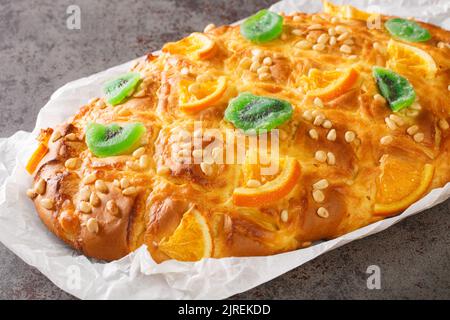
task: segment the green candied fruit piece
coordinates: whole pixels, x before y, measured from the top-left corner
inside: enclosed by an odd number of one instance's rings
[[[135,89],[141,78],[139,73],[130,72],[130,73],[125,74],[111,80],[105,83],[103,90],[108,102],[112,105],[116,105],[119,104],[133,93]]]
[[[388,69],[380,67],[373,67],[373,76],[375,79],[379,90],[381,94],[388,102],[391,109],[396,112],[401,110],[412,105],[415,100],[416,96],[415,92],[413,87],[407,79],[396,73]]]
[[[401,40],[405,40],[411,42],[422,42],[427,41],[431,39],[431,35],[429,31],[418,24],[414,21],[407,20],[399,18],[393,18],[385,22],[385,26],[388,31],[393,37]]]
[[[230,122],[236,127],[243,130],[247,134],[269,131],[283,124],[292,118],[293,110],[291,105],[289,102],[282,100],[254,95],[248,92],[244,92],[239,94],[236,98],[230,100],[229,104],[225,112],[225,119]]]
[[[117,124],[112,124],[106,125],[95,123],[89,123],[86,132],[86,142],[89,149],[96,157],[104,157],[115,156],[125,154],[129,154],[135,150],[136,148],[140,146],[141,138],[146,132],[144,125],[140,123],[132,123],[124,125],[123,127]]]
[[[283,17],[273,12],[263,9],[258,12],[252,16],[248,18],[241,24],[240,28],[240,32],[242,36],[251,41],[257,43],[263,43],[271,41],[278,38],[282,34],[283,21]]]

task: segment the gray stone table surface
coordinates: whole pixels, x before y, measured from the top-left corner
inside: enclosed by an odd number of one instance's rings
[[[12,1],[0,0],[0,136],[6,137],[18,130],[32,130],[38,111],[46,102],[54,90],[68,82],[108,68],[157,49],[164,43],[203,28],[208,23],[224,24],[233,22],[275,2],[271,0],[220,0],[215,1],[197,0],[144,1],[140,0],[100,0],[95,1],[81,0],[18,0]],[[450,298],[450,201],[408,219],[383,232],[360,240],[330,252],[271,281],[244,293],[236,295],[233,299],[357,299]],[[0,299],[73,299],[73,297],[59,289],[34,268],[28,266],[0,243]],[[81,30],[69,30],[66,26],[66,10],[69,5],[78,5],[81,10]],[[367,277],[366,270],[369,265],[378,265],[381,271],[381,290],[368,290],[366,283]]]

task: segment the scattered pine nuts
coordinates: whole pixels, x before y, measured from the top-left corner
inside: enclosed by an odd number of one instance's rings
[[[289,215],[288,210],[284,209],[281,212],[280,217],[282,222],[287,222],[289,217]]]
[[[335,141],[336,139],[336,131],[335,129],[331,129],[328,133],[326,137],[327,139],[327,140],[331,141]]]
[[[334,153],[330,152],[328,152],[327,155],[327,163],[330,165],[335,165],[336,163],[336,161]]]
[[[122,194],[126,196],[134,196],[137,192],[137,188],[133,186],[127,188],[122,191]]]
[[[415,134],[414,134],[413,138],[415,142],[419,143],[423,141],[424,139],[424,133],[419,132]]]
[[[393,139],[392,136],[387,135],[389,136],[384,136],[380,139],[380,143],[383,145],[387,145],[391,143],[392,143]]]
[[[353,142],[355,140],[356,136],[356,134],[352,131],[347,131],[344,136],[346,142],[349,143]]]
[[[83,179],[83,183],[87,185],[90,184],[92,184],[96,179],[96,173],[92,173],[88,175]]]
[[[445,119],[440,119],[438,122],[439,126],[442,130],[446,130],[449,129],[450,126],[449,125],[448,121]]]
[[[42,195],[46,192],[46,188],[47,184],[45,180],[41,178],[36,184],[35,187],[35,191],[37,194]]]
[[[88,202],[84,201],[80,201],[79,206],[78,204],[78,209],[82,212],[88,214],[86,213],[91,213],[92,209],[91,205]]]
[[[327,218],[329,217],[329,213],[328,210],[323,207],[321,207],[317,209],[317,215],[322,218]]]
[[[411,136],[415,134],[419,131],[419,127],[417,125],[413,125],[409,127],[409,129],[408,127],[406,131],[408,135],[412,135]]]
[[[95,181],[95,189],[102,193],[108,193],[108,187],[104,181],[102,180],[99,180]]]
[[[99,230],[99,227],[98,222],[96,218],[89,218],[87,222],[86,223],[86,227],[89,232],[97,234]]]
[[[145,154],[145,147],[141,147],[137,149],[132,153],[132,155],[133,157],[138,158],[143,155]]]
[[[313,188],[319,190],[321,190],[326,189],[329,185],[329,183],[327,179],[322,179],[313,184]]]
[[[341,52],[350,54],[352,51],[351,47],[349,45],[343,44],[340,48],[340,50]]]
[[[322,203],[325,199],[325,197],[324,193],[320,190],[313,190],[312,195],[314,201],[318,203]]]
[[[44,199],[41,199],[40,203],[45,209],[52,210],[54,207],[54,201],[52,199],[46,198],[42,198]]]
[[[316,151],[315,155],[315,159],[320,162],[323,163],[325,163],[327,160],[327,153],[326,155],[325,151],[319,150],[320,151]]]
[[[315,97],[313,102],[315,106],[319,107],[323,107],[324,105],[322,101],[319,97]]]
[[[310,129],[309,132],[308,131],[310,137],[314,140],[318,140],[318,132],[314,129]]]

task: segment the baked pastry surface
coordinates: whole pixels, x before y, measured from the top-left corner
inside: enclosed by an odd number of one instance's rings
[[[145,243],[157,262],[169,259],[192,260],[209,257],[270,255],[308,246],[314,241],[333,238],[400,212],[431,189],[442,186],[450,180],[450,132],[448,125],[450,110],[450,32],[429,24],[418,23],[430,31],[432,39],[423,43],[407,43],[431,55],[437,69],[425,74],[413,64],[397,71],[413,84],[417,97],[413,106],[394,114],[380,95],[372,75],[372,66],[393,66],[395,62],[388,47],[394,41],[384,28],[368,29],[365,20],[344,18],[333,12],[313,14],[298,13],[284,17],[282,37],[259,46],[243,38],[237,25],[210,28],[199,37],[207,37],[212,47],[200,54],[179,43],[167,44],[159,55],[149,54],[145,60],[136,64],[132,70],[141,74],[142,80],[132,96],[123,103],[112,106],[103,98],[95,99],[80,108],[79,112],[65,123],[42,131],[40,137],[49,149],[34,172],[34,184],[29,193],[43,222],[57,236],[87,256],[107,260],[119,259]],[[193,135],[199,121],[203,129],[216,129],[221,135],[203,138],[203,151],[211,144],[225,138],[226,129],[236,129],[223,117],[230,99],[242,92],[290,101],[293,108],[293,118],[279,127],[280,170],[268,178],[258,175],[254,165],[243,163],[194,163],[173,160],[173,152],[191,157],[193,148],[183,135]],[[100,158],[91,153],[85,142],[85,129],[90,121],[103,124],[138,122],[145,124],[147,132],[141,147],[132,154]],[[259,206],[239,206],[233,196],[237,188],[258,188],[250,185],[273,182],[286,166],[290,158],[299,163],[300,171],[288,193],[278,198],[262,202]],[[321,99],[309,94],[309,77],[313,72],[343,71],[353,70],[357,78],[351,86]],[[185,83],[194,84],[189,92],[208,81],[213,82],[225,78],[225,87],[220,96],[200,111],[188,112],[180,107],[180,93]],[[382,23],[389,17],[381,16]]]

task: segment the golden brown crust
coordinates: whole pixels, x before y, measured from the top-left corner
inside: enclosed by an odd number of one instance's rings
[[[435,78],[427,79],[413,73],[405,74],[415,88],[422,109],[412,114],[400,114],[406,123],[391,131],[384,120],[392,113],[383,101],[373,98],[377,90],[371,75],[372,65],[386,65],[385,48],[390,38],[385,30],[368,30],[363,21],[349,19],[331,23],[331,17],[325,14],[307,15],[302,13],[285,17],[283,38],[260,47],[242,39],[238,27],[218,27],[206,33],[215,42],[214,54],[204,59],[195,59],[186,55],[164,53],[159,56],[151,55],[132,69],[143,74],[143,81],[130,99],[117,106],[106,105],[103,99],[94,99],[65,124],[57,127],[49,144],[49,151],[37,168],[34,179],[34,190],[40,184],[45,184],[45,191],[33,198],[37,212],[50,231],[87,256],[108,260],[121,258],[145,243],[155,260],[161,261],[172,258],[158,248],[160,243],[172,235],[189,209],[194,205],[206,220],[213,243],[212,257],[267,255],[295,249],[308,245],[313,241],[336,237],[383,218],[373,213],[378,179],[383,170],[380,161],[385,155],[434,166],[434,176],[427,190],[441,186],[450,180],[450,130],[442,128],[439,121],[449,121],[450,92],[446,89],[450,82],[450,32],[429,24],[420,23],[433,34],[430,41],[413,45],[429,53],[439,66]],[[193,134],[196,121],[202,121],[203,128],[215,128],[222,134],[233,126],[223,120],[223,113],[230,98],[244,91],[289,100],[294,106],[294,119],[280,127],[285,136],[280,146],[280,154],[298,159],[303,171],[294,189],[279,201],[256,208],[234,206],[231,200],[234,189],[243,184],[243,166],[239,164],[213,165],[207,175],[201,165],[177,161],[170,157],[183,138],[173,139],[182,132]],[[142,122],[148,131],[141,154],[102,158],[93,157],[84,141],[84,129],[89,120],[101,123]],[[356,68],[359,76],[356,85],[318,108],[311,97],[301,90],[303,78],[313,68],[324,70],[350,67]],[[228,86],[222,98],[212,106],[197,113],[185,113],[179,109],[180,81],[184,79],[195,81],[195,76],[208,74],[213,78],[223,75],[227,77]],[[351,31],[351,55],[331,46],[322,51],[300,49],[298,42],[307,39],[314,41],[329,28],[340,24]],[[260,78],[247,67],[255,48],[263,50],[271,59],[269,80]],[[331,122],[337,134],[335,140],[327,138],[330,128],[318,125],[304,117],[305,110],[316,110]],[[313,184],[325,177],[330,185],[322,191],[326,201],[318,204],[313,195]],[[329,165],[318,162],[313,156],[320,149],[334,154],[337,163]],[[418,126],[424,138],[419,142],[405,132],[412,125]],[[347,142],[344,133],[353,131],[356,137],[353,143]],[[318,207],[324,207],[330,215],[326,218],[317,215]],[[392,142],[385,145],[379,142],[386,135],[393,136]],[[204,148],[221,138],[213,137],[202,144]],[[318,21],[324,28],[319,30],[309,30]],[[375,41],[383,47],[380,51],[373,48]],[[310,138],[311,129],[317,133],[317,139]],[[281,216],[284,209],[290,215]]]

